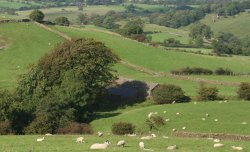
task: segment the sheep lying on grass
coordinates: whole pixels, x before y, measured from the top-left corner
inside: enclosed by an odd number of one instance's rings
[[[225,144],[217,143],[216,144],[215,143],[213,147],[216,148],[223,147],[224,145]]]
[[[90,145],[92,146],[89,148],[93,150],[96,149],[94,150],[99,149],[106,149],[110,144],[111,143],[107,140],[106,142],[102,144],[98,143]]]
[[[120,147],[124,147],[126,143],[125,140],[120,140],[119,142],[118,140],[117,146]]]
[[[45,140],[44,136],[43,138],[39,138],[38,137],[37,142],[41,142]]]
[[[156,137],[156,135],[154,134],[149,135],[151,136],[147,136],[141,137],[141,140],[148,140]]]
[[[175,145],[171,146],[170,146],[166,149],[170,150],[173,150],[177,149],[177,146]]]
[[[233,150],[237,150],[240,151],[244,149],[241,147],[231,146]]]

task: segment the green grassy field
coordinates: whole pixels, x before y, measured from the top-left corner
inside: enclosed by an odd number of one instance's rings
[[[6,7],[15,9],[19,9],[21,7],[28,7],[31,5],[23,3],[15,1],[10,2],[10,1],[5,0],[1,0],[0,3],[0,7]]]
[[[240,14],[233,17],[226,17],[228,18],[221,17],[217,22],[213,23],[212,21],[212,17],[214,14],[207,15],[205,18],[200,21],[210,26],[216,35],[217,34],[220,32],[227,32],[232,33],[239,37],[240,38],[242,38],[248,35],[249,35],[250,27],[250,13],[246,12],[242,12],[244,13],[240,13]]]
[[[27,66],[34,63],[43,55],[47,52],[51,50],[57,43],[62,41],[62,38],[52,33],[38,27],[32,23],[10,23],[6,24],[0,24],[0,36],[7,40],[8,46],[5,50],[0,50],[0,89],[11,89],[16,86],[18,75],[23,74],[27,70]]]
[[[26,151],[33,152],[53,152],[57,151],[64,152],[74,151],[72,152],[93,151],[101,151],[103,150],[90,150],[89,147],[93,144],[98,142],[101,143],[108,139],[111,141],[111,145],[107,149],[103,151],[113,152],[122,151],[136,152],[140,151],[139,146],[138,147],[140,141],[139,137],[111,136],[105,136],[101,138],[94,135],[90,136],[88,135],[84,136],[86,143],[84,144],[79,144],[75,143],[76,138],[80,135],[70,135],[66,136],[62,135],[52,136],[45,138],[45,141],[41,143],[36,142],[37,138],[42,137],[37,135],[28,136],[1,136],[0,139],[0,151],[5,152],[28,152]],[[179,148],[175,151],[184,152],[229,152],[233,151],[231,147],[233,145],[239,145],[244,148],[243,152],[247,152],[250,146],[249,142],[243,141],[231,141],[225,140],[223,141],[224,147],[215,149],[213,146],[214,143],[212,141],[205,139],[191,139],[175,138],[163,139],[160,137],[156,137],[158,138],[148,141],[144,141],[146,149],[147,148],[153,149],[156,152],[170,151],[166,149],[168,146],[176,144]],[[123,138],[128,144],[123,148],[116,147],[116,143]]]

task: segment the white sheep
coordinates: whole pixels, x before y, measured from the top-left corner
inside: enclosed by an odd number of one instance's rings
[[[151,149],[146,149],[145,146],[144,142],[139,142],[139,146],[141,150],[148,151],[154,151]]]
[[[240,124],[246,125],[247,123],[248,122],[243,122]]]
[[[170,138],[167,136],[162,136],[162,138],[166,139]]]
[[[90,149],[106,149],[110,144],[111,143],[107,140],[106,142],[102,144],[98,143],[94,144],[91,145]]]
[[[47,133],[46,132],[45,136],[51,136],[53,134]]]
[[[156,138],[156,134],[155,135],[154,133],[150,135],[154,138]]]
[[[206,113],[206,117],[209,117],[209,115],[210,114]]]
[[[175,145],[171,145],[173,146],[170,146],[166,149],[170,150],[174,150],[177,149],[177,146]]]
[[[76,143],[84,143],[84,137],[79,137],[76,139]]]
[[[212,146],[215,148],[223,147],[224,145],[225,144],[217,143]]]
[[[177,111],[176,115],[180,115],[179,111],[178,113]]]
[[[159,114],[157,113],[159,112],[154,112],[155,115]]]
[[[164,115],[167,111],[163,111]]]
[[[197,103],[198,102],[194,102],[195,106]]]
[[[172,104],[175,104],[176,101],[173,101]]]
[[[165,119],[166,123],[167,122],[171,119]]]
[[[41,142],[45,140],[45,138],[43,136],[42,138],[38,138],[37,141],[37,142]]]
[[[101,137],[103,136],[103,132],[98,131],[98,136]]]
[[[149,135],[151,136],[147,136],[141,137],[141,140],[148,140],[156,137],[156,135],[154,134]]]
[[[126,134],[128,135],[126,136],[133,137],[138,136],[135,134]]]
[[[182,127],[183,130],[187,129],[186,128],[186,126]]]
[[[201,119],[204,121],[207,119],[203,118]]]
[[[232,147],[232,149],[240,151],[243,150],[243,147],[230,146]]]
[[[118,140],[117,146],[120,147],[124,147],[126,143],[125,140],[120,140],[119,142]]]
[[[172,131],[175,132],[178,130],[174,128],[173,127]]]
[[[150,119],[154,113],[152,112],[151,111],[148,115],[149,120]]]
[[[215,122],[219,121],[217,120],[219,119],[214,119]]]
[[[220,141],[220,139],[214,139],[213,142],[219,143]]]

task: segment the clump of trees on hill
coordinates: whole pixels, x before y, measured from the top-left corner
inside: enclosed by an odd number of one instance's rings
[[[220,54],[224,54],[241,55],[245,55],[249,56],[250,54],[250,41],[249,36],[246,37],[242,39],[240,39],[232,34],[230,33],[220,33],[216,40],[213,41],[212,45],[215,53]]]
[[[14,93],[5,92],[1,92],[0,101],[0,122],[9,122],[12,132],[17,134],[30,133],[43,133],[47,132],[56,133],[61,129],[71,125],[71,124],[76,122],[79,123],[88,121],[88,116],[93,112],[90,107],[94,104],[97,104],[97,97],[102,94],[106,87],[111,84],[115,78],[113,74],[112,66],[118,61],[118,57],[114,54],[103,43],[88,39],[76,39],[78,40],[68,41],[56,47],[53,52],[42,57],[37,64],[30,67],[28,73],[24,74],[19,81],[18,86]]]
[[[54,22],[55,22],[55,24],[63,26],[69,26],[70,24],[70,22],[67,17],[57,17]]]
[[[41,22],[42,22],[45,16],[43,12],[39,10],[34,10],[30,13],[29,17],[32,21]]]

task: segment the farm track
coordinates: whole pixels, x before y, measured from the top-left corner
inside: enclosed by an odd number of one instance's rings
[[[133,64],[123,60],[121,60],[120,63],[134,70],[138,71],[154,76],[158,76],[171,78],[175,79],[182,80],[190,81],[200,83],[204,83],[216,85],[233,86],[239,86],[240,84],[241,83],[233,82],[225,82],[217,80],[211,80],[200,78],[196,78],[188,76],[179,75],[175,75],[170,73],[164,72],[157,72],[150,69]],[[47,30],[48,31],[52,32],[65,39],[71,41],[72,39],[71,37],[64,33],[51,28],[45,25],[35,22],[37,25]],[[118,36],[124,38],[121,35],[113,32],[96,29],[82,29],[75,27],[70,27],[68,28],[85,31],[88,30],[93,30],[98,32],[102,32],[116,36]],[[132,39],[127,38],[124,39],[126,39],[130,40]],[[131,40],[133,41],[135,41],[135,40]],[[146,45],[148,44],[143,44]]]

